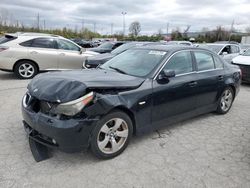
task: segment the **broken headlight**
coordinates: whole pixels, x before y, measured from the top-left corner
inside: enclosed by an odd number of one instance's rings
[[[57,105],[53,110],[55,114],[61,114],[69,116],[73,116],[80,112],[82,109],[94,99],[94,94],[92,91],[84,96],[78,99],[68,102]]]

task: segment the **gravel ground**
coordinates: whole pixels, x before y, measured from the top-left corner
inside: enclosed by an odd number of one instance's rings
[[[53,157],[47,160],[37,163],[34,160],[30,151],[27,138],[24,130],[22,126],[22,118],[20,108],[21,99],[26,90],[28,80],[18,80],[10,73],[0,72],[0,187],[71,187],[82,187],[86,188],[91,187],[129,187],[133,188],[172,187],[210,187],[214,188],[219,187],[250,187],[250,85],[242,85],[241,90],[230,112],[226,115],[207,114],[181,123],[170,126],[153,133],[138,137],[134,137],[128,147],[123,154],[111,160],[102,161],[93,157],[90,152],[86,152],[71,154],[67,154],[57,151],[53,151]]]

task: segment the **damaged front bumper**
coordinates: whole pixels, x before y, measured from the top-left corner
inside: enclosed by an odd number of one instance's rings
[[[61,120],[55,117],[52,117],[48,115],[44,114],[40,112],[34,112],[23,106],[22,107],[23,121],[24,127],[30,139],[41,144],[51,148],[56,148],[62,151],[70,153],[74,152],[78,152],[84,150],[88,148],[92,129],[98,120],[99,119],[90,119],[86,118],[82,119],[77,119]]]

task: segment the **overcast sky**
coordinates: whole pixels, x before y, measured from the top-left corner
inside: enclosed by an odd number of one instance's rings
[[[67,27],[81,29],[83,20],[84,20],[84,26],[92,30],[94,29],[94,23],[96,23],[96,31],[103,34],[110,34],[111,30],[111,23],[113,23],[113,33],[122,32],[123,20],[121,12],[124,11],[128,13],[125,17],[126,23],[126,27],[127,33],[129,24],[133,21],[140,21],[142,29],[141,34],[150,34],[157,33],[160,28],[164,34],[166,33],[167,27],[167,23],[169,23],[169,32],[179,26],[183,30],[186,26],[191,24],[190,31],[198,31],[205,27],[211,29],[219,25],[226,27],[229,27],[234,19],[235,23],[234,27],[239,30],[243,31],[246,26],[250,25],[250,0],[163,0],[49,0],[51,1],[45,0],[40,1],[34,0],[0,0],[0,15],[4,16],[8,15],[9,20],[13,21],[18,20],[28,26],[35,26],[37,14],[39,13],[42,25],[45,19],[46,28],[61,28],[65,26]]]

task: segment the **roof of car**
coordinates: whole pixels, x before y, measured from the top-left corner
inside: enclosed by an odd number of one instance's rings
[[[32,37],[35,36],[42,36],[57,37],[61,37],[58,35],[43,33],[28,32],[17,32],[15,33],[7,33],[4,35],[16,37],[23,36],[31,37],[32,35]]]
[[[188,49],[197,49],[197,47],[184,46],[176,45],[144,45],[146,46],[141,46],[136,48],[143,49],[155,50],[166,51],[176,51]],[[202,49],[201,47],[200,49]]]

